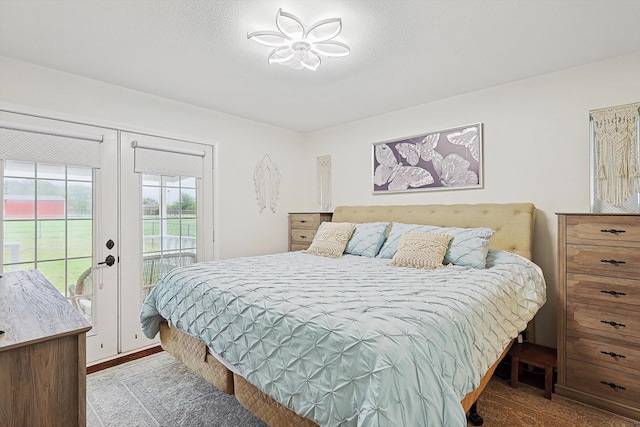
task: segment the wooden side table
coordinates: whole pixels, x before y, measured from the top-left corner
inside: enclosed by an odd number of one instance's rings
[[[520,363],[526,363],[539,368],[543,368],[545,372],[545,387],[544,398],[551,399],[553,380],[553,371],[557,364],[557,353],[556,349],[525,342],[525,343],[513,345],[510,353],[512,362],[511,379],[511,387],[517,388],[518,384],[518,379],[520,372]]]

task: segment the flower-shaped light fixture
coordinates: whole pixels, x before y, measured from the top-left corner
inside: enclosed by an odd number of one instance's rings
[[[269,64],[278,64],[287,65],[298,70],[307,69],[316,71],[321,62],[320,57],[342,57],[350,54],[350,49],[346,44],[332,40],[342,31],[342,23],[340,18],[333,18],[320,21],[308,28],[295,16],[279,9],[276,15],[276,25],[279,31],[259,31],[247,34],[248,39],[252,39],[260,44],[274,48],[270,53],[268,57]]]

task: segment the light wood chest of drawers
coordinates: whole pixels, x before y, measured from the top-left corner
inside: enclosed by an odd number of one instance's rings
[[[635,419],[640,421],[640,215],[608,214],[558,214],[559,319],[558,344],[558,381],[555,393]]]
[[[316,232],[321,223],[327,221],[327,222],[331,221],[332,213],[317,213],[289,213],[289,251],[297,251],[307,249],[311,243]]]

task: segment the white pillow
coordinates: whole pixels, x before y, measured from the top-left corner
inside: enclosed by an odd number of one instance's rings
[[[449,243],[452,238],[451,235],[432,233],[404,233],[401,238],[397,249],[390,264],[388,265],[425,269],[434,269],[443,267],[443,262]]]
[[[310,254],[336,258],[341,257],[349,240],[355,229],[355,224],[349,223],[323,222],[318,229],[309,248],[303,251]]]

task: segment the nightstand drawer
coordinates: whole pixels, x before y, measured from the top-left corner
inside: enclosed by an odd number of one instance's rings
[[[567,306],[567,329],[587,333],[592,333],[616,339],[633,341],[637,342],[640,337],[640,312],[607,307],[605,306],[591,305],[576,303],[570,301]]]
[[[567,271],[591,274],[601,274],[618,277],[627,278],[640,278],[640,248],[628,248],[604,246],[584,245],[575,245],[571,244],[566,246],[566,253]]]
[[[567,337],[567,358],[585,362],[611,369],[622,371],[636,375],[640,375],[640,347],[621,341],[611,340],[593,335],[587,335],[577,334],[570,332]]]
[[[568,243],[591,244],[599,244],[619,246],[623,246],[640,247],[640,227],[638,224],[638,219],[632,216],[617,216],[613,215],[605,216],[583,216],[577,215],[567,217],[567,229],[566,238]]]
[[[291,229],[291,243],[294,244],[310,245],[316,232],[316,229]]]
[[[301,213],[294,214],[290,214],[290,223],[292,228],[304,228],[317,229],[322,221],[323,220],[321,215],[312,213],[307,214]]]
[[[631,406],[635,408],[639,408],[640,396],[640,376],[633,375],[574,360],[567,360],[567,386],[588,393]]]
[[[612,277],[590,275],[586,274],[567,273],[567,297],[569,301],[603,305],[631,310],[640,310],[640,280],[624,279]]]
[[[297,251],[307,249],[310,245],[318,229],[323,222],[330,222],[332,218],[332,213],[322,212],[310,213],[289,213],[289,236],[288,241],[289,247],[289,251]]]

